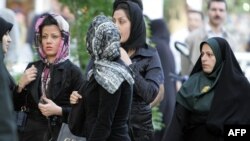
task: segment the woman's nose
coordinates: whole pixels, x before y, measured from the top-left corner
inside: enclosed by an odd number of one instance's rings
[[[203,62],[207,60],[207,55],[205,53],[201,58],[202,62]]]
[[[47,43],[51,43],[52,42],[52,38],[51,37],[47,37],[46,42]]]
[[[8,36],[8,42],[11,42],[12,40],[10,36]]]

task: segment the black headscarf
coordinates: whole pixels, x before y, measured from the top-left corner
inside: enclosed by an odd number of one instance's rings
[[[152,20],[150,24],[151,26],[152,37],[154,38],[155,37],[159,38],[163,40],[168,44],[169,44],[170,40],[170,33],[164,20],[162,19],[155,19],[157,20]]]
[[[208,44],[211,48],[216,59],[216,63],[212,72],[208,74],[203,72],[202,68],[198,69],[197,70],[192,72],[188,81],[184,83],[177,95],[177,102],[184,106],[186,108],[191,111],[200,112],[209,112],[214,94],[214,90],[220,76],[220,73],[223,66],[222,57],[219,44],[218,43],[214,38],[210,38],[200,44],[200,50],[202,50],[202,47],[204,43]],[[198,64],[201,68],[201,58],[199,58],[199,59],[196,64]]]
[[[0,18],[0,42],[2,42],[2,39],[3,35],[7,33],[8,30],[9,32],[12,28],[13,26],[14,25],[10,23],[5,20],[1,17]]]
[[[8,71],[4,63],[4,55],[5,57],[3,50],[3,48],[2,39],[5,34],[12,29],[13,25],[13,24],[8,22],[2,18],[0,16],[0,61],[2,64],[1,68],[2,70],[1,74],[2,73],[9,79],[6,79],[6,85],[7,83],[11,91],[12,89],[12,92],[15,88],[15,83],[12,77]]]
[[[138,5],[143,11],[143,5],[142,0],[114,0],[117,1],[131,1],[137,4],[138,4]]]
[[[135,49],[143,47],[145,47],[146,39],[146,29],[141,8],[136,3],[129,1],[115,1],[113,7],[113,12],[115,12],[117,8],[120,4],[126,4],[128,7],[128,13],[130,18],[131,26],[130,35],[128,39],[125,43],[121,43],[121,46],[126,50],[131,49]],[[126,12],[126,9],[122,9],[125,10]]]

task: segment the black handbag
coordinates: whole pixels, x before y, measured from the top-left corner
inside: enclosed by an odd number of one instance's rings
[[[75,135],[80,136],[85,136],[85,130],[84,128],[86,116],[85,112],[86,112],[85,108],[84,97],[82,97],[77,104],[73,105],[71,111],[69,115],[68,122],[70,131]]]
[[[22,107],[21,105],[20,111],[15,111],[16,117],[16,122],[17,128],[19,131],[23,131],[26,125],[27,119],[27,112],[29,112],[29,110],[27,106],[26,107],[27,103],[27,94],[25,97],[25,103]]]
[[[27,119],[26,107],[24,106],[22,106],[21,109],[21,111],[16,111],[16,124],[18,128],[18,130],[21,130],[25,127]]]
[[[72,107],[71,111],[69,115],[68,121],[68,125],[71,132],[75,135],[79,136],[86,137],[85,131],[86,131],[85,127],[86,113],[86,105],[85,107],[86,94],[90,92],[91,90],[87,87],[90,85],[91,81],[85,81],[85,82],[81,87],[79,91],[82,96],[81,100],[80,98],[77,104],[72,105]]]

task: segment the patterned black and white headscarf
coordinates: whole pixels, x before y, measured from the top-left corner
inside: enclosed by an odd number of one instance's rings
[[[92,70],[89,71],[92,71],[97,82],[105,89],[109,92],[109,93],[114,94],[121,84],[122,82],[126,80],[130,85],[134,84],[134,80],[131,74],[128,69],[124,66],[114,61],[115,60],[120,57],[120,49],[119,51],[120,43],[120,35],[118,29],[114,23],[107,17],[103,15],[98,15],[100,16],[95,17],[90,26],[87,33],[87,39],[86,37],[87,45],[87,49],[89,53],[94,60],[94,64]]]

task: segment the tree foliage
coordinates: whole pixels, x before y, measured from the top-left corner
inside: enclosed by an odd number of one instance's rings
[[[86,41],[85,41],[87,30],[89,25],[92,20],[96,15],[103,14],[107,16],[110,16],[112,11],[112,6],[113,0],[58,0],[63,4],[68,6],[71,11],[74,15],[76,20],[72,23],[70,23],[71,35],[71,39],[76,39],[77,50],[75,55],[77,56],[79,60],[80,66],[84,71],[89,58],[89,57],[86,50]]]

